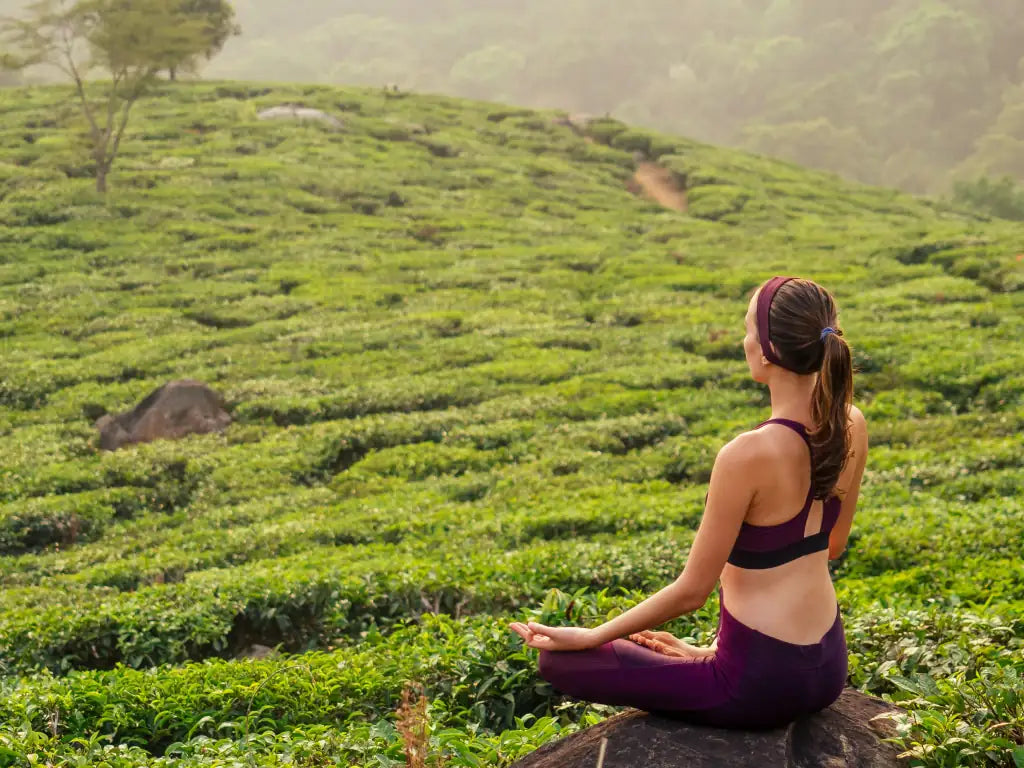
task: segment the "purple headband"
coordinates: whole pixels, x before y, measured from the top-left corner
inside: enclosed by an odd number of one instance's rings
[[[770,326],[769,322],[771,305],[775,294],[779,288],[787,282],[797,278],[776,276],[767,282],[759,293],[757,305],[757,324],[760,343],[764,355],[771,363],[787,368],[773,351],[770,342]]]

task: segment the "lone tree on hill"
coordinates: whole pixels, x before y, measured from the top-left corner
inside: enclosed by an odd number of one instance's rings
[[[171,80],[175,80],[178,72],[195,68],[200,58],[209,60],[219,52],[230,37],[242,33],[235,20],[234,9],[227,0],[179,0],[176,5],[177,12],[191,19],[199,19],[203,25],[202,31],[204,36],[202,47],[194,51],[182,61],[178,60],[172,61],[167,68]]]
[[[56,67],[70,79],[87,128],[89,151],[94,167],[97,192],[106,193],[108,176],[117,157],[133,105],[151,88],[160,71],[193,67],[200,57],[211,57],[228,38],[222,23],[229,23],[234,34],[233,12],[223,0],[36,0],[28,5],[24,17],[0,20],[0,44],[5,49],[0,62],[6,70],[21,70],[42,65]],[[225,8],[227,22],[211,23],[210,8],[215,5]],[[98,68],[109,77],[102,83],[87,85],[87,75]]]

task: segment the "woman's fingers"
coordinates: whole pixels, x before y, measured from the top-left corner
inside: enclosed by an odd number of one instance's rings
[[[657,652],[662,653],[668,648],[665,644],[653,638],[648,637],[640,633],[630,636],[630,639],[640,645],[648,648]]]
[[[666,631],[657,631],[655,632],[650,632],[650,637],[667,644],[679,647],[682,645],[680,640],[670,633]]]
[[[519,634],[529,647],[540,649],[548,649],[551,645],[551,638],[543,634],[534,631],[528,626],[520,622],[514,622],[508,625],[514,631]]]
[[[518,633],[526,640],[528,645],[535,648],[556,651],[570,651],[587,649],[596,645],[592,629],[577,627],[551,627],[535,622],[528,622],[525,626],[520,622],[513,622],[508,626]]]
[[[656,633],[649,630],[646,630],[641,632],[630,635],[630,639],[642,645],[648,645],[665,644],[664,639],[658,636],[659,633]]]
[[[649,631],[629,635],[629,639],[647,648],[663,655],[681,658],[696,658],[696,656],[685,649],[679,648],[674,645],[665,642],[649,635],[656,634]]]
[[[513,622],[508,627],[521,636],[524,640],[529,641],[532,637],[534,633],[524,624],[520,622]]]
[[[678,639],[670,633],[665,631],[642,630],[644,631],[635,634],[644,638],[672,645],[678,645],[679,643]]]

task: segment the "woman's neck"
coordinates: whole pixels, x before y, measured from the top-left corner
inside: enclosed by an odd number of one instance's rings
[[[812,395],[818,374],[804,375],[796,374],[780,368],[768,383],[771,399],[771,419],[790,419],[811,427],[815,426],[811,423],[811,409]]]

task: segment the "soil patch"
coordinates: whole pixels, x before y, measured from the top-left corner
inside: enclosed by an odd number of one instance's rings
[[[666,208],[684,213],[688,211],[688,201],[685,189],[681,188],[670,171],[654,162],[642,161],[638,165],[631,187],[636,194],[640,194],[656,201]]]

